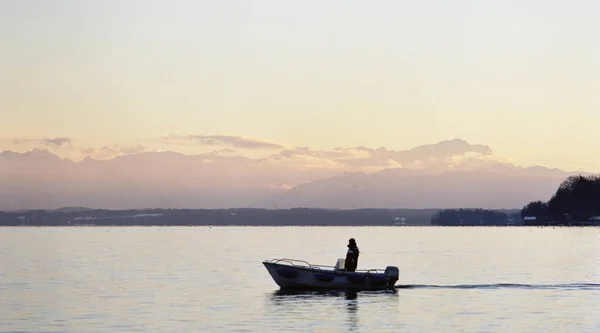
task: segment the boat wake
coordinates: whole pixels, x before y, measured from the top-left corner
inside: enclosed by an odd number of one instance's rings
[[[539,290],[600,290],[600,284],[586,283],[551,284],[515,284],[506,283],[502,284],[470,284],[448,285],[396,285],[395,289],[516,289]]]

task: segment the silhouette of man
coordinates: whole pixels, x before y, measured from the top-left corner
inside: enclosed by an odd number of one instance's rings
[[[356,270],[358,262],[359,252],[356,242],[354,238],[350,238],[349,240],[349,244],[347,245],[348,249],[346,256],[345,263],[345,270],[350,272],[354,272]]]

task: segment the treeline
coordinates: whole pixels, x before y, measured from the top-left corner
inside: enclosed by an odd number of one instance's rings
[[[581,175],[568,177],[559,187],[550,200],[546,202],[540,201],[535,201],[528,204],[521,209],[521,216],[526,220],[525,224],[549,224],[558,225],[583,223],[588,222],[592,218],[600,215],[600,176],[596,175],[585,176]],[[528,221],[531,218],[535,218],[535,220]]]
[[[521,220],[518,215],[518,212],[507,213],[502,211],[479,209],[446,209],[438,212],[432,217],[430,223],[435,226],[500,226],[521,224]]]
[[[156,209],[134,210],[88,210],[80,209],[76,211],[66,210],[45,211],[41,210],[18,212],[0,212],[0,226],[75,226],[79,225],[110,226],[284,226],[288,225],[299,226],[392,226],[400,224],[405,225],[428,225],[431,217],[437,210],[433,209],[371,209],[337,210],[302,208],[270,210],[266,209],[249,209]]]

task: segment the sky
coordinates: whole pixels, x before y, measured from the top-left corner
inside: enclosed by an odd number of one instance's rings
[[[455,138],[490,146],[495,153],[522,165],[534,165],[600,172],[600,36],[599,1],[508,0],[496,1],[438,0],[405,1],[397,0],[255,1],[61,0],[0,0],[0,150],[25,150],[39,145],[57,149],[62,156],[76,159],[104,147],[116,147],[129,152],[158,149],[194,153],[232,146],[248,154],[264,154],[280,147],[308,147],[315,149],[363,146],[401,150]],[[231,142],[240,137],[269,144],[236,145]]]

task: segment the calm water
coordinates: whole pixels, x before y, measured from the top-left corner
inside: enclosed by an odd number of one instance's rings
[[[0,332],[385,332],[600,332],[600,229],[590,228],[367,228],[276,228],[261,227],[167,228],[0,228]],[[260,261],[283,256],[331,266],[345,254],[345,245],[349,237],[355,237],[361,250],[359,268],[381,268],[395,264],[402,271],[397,292],[322,293],[281,294]]]

